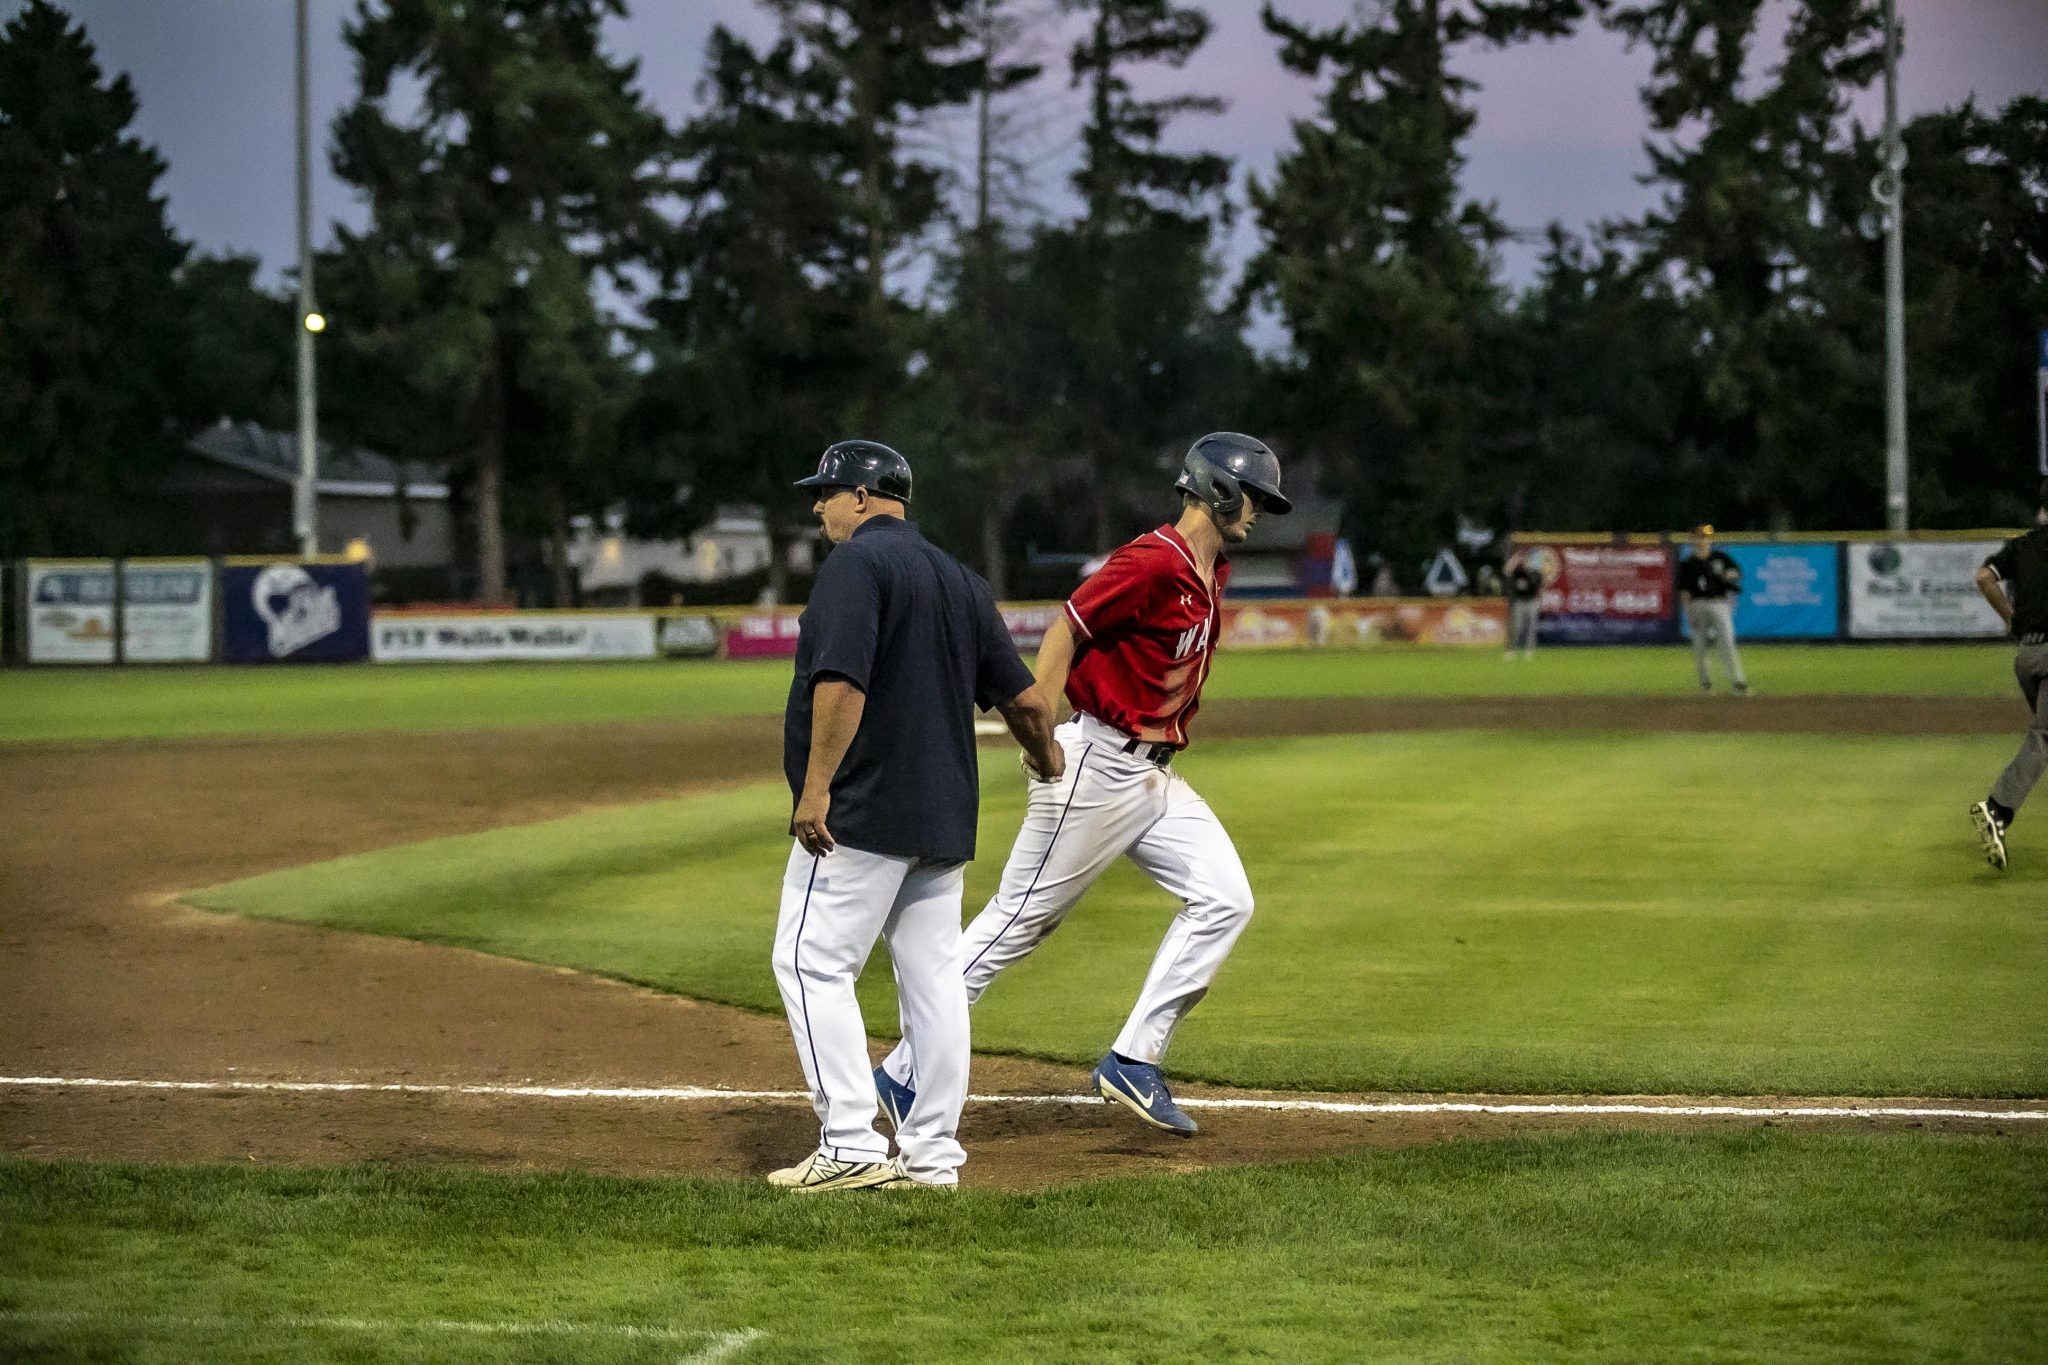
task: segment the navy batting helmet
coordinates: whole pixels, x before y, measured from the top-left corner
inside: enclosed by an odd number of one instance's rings
[[[1291,512],[1291,502],[1281,493],[1281,473],[1278,458],[1262,441],[1239,433],[1217,432],[1202,437],[1187,451],[1175,487],[1201,501],[1222,517],[1234,516],[1242,505],[1246,487],[1260,494],[1263,509],[1279,516]]]
[[[794,486],[808,488],[844,487],[865,487],[873,493],[907,502],[912,497],[912,473],[908,461],[896,450],[880,443],[862,440],[848,440],[833,444],[824,452],[813,475],[797,481]]]

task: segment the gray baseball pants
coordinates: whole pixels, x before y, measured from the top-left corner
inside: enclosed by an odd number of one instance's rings
[[[2022,692],[2033,713],[2032,722],[2019,751],[1992,789],[1991,798],[2008,809],[2017,811],[2048,767],[2048,645],[2023,646],[2015,657],[2015,673]]]
[[[1723,669],[1734,686],[1746,688],[1746,680],[1736,643],[1733,621],[1733,604],[1726,599],[1714,600],[1694,599],[1685,606],[1699,684],[1703,690],[1711,689],[1712,681],[1708,663],[1710,645],[1718,652]]]
[[[1540,603],[1539,599],[1511,600],[1507,651],[1511,653],[1532,654],[1536,648]]]

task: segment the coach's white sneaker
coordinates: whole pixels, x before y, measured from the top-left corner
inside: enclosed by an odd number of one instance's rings
[[[801,1193],[813,1193],[884,1187],[909,1179],[898,1164],[890,1159],[869,1162],[843,1161],[826,1156],[822,1151],[815,1151],[798,1165],[773,1171],[766,1178],[771,1185]]]
[[[1987,861],[1993,869],[2004,870],[2007,866],[2007,851],[2003,827],[1991,809],[1988,800],[1974,804],[1970,809]]]

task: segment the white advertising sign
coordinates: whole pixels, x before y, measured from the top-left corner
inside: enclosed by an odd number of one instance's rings
[[[213,657],[213,566],[207,559],[186,560],[129,561],[122,566],[123,659],[130,662],[206,662]]]
[[[1849,598],[1849,635],[1861,639],[1904,638],[1935,639],[2000,638],[2006,633],[2002,622],[1975,585],[1975,571],[1999,546],[1999,542],[1956,542],[1851,543],[1845,547]]]
[[[379,662],[441,661],[651,659],[657,655],[656,621],[652,615],[573,614],[521,615],[480,613],[471,615],[392,615],[372,617],[372,660]]]
[[[27,656],[29,663],[82,663],[109,664],[115,661],[115,566],[112,560],[28,562],[25,589],[27,604]]]

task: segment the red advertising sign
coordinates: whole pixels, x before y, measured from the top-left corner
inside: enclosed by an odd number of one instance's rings
[[[756,610],[728,620],[725,632],[725,655],[729,658],[793,658],[797,651],[800,608]]]
[[[1547,643],[1656,643],[1671,639],[1674,626],[1674,564],[1670,548],[1660,545],[1523,544],[1528,561],[1544,576],[1538,636]]]

